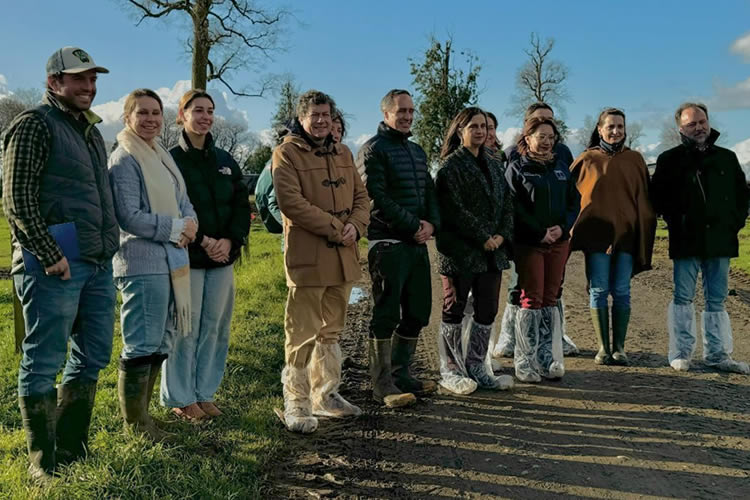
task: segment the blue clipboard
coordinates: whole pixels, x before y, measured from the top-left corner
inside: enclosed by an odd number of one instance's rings
[[[76,227],[74,222],[69,222],[47,226],[50,233],[60,247],[64,255],[69,262],[80,259],[80,252]],[[37,257],[26,249],[22,247],[22,254],[25,271],[28,272],[36,270],[44,270]]]

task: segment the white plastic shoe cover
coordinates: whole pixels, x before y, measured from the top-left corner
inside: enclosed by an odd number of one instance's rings
[[[308,377],[307,368],[298,368],[287,365],[282,372],[282,378],[284,402],[284,419],[287,427],[290,431],[304,433],[312,433],[318,428],[318,420],[311,415],[310,390],[310,385]]]
[[[567,334],[566,322],[564,312],[564,303],[562,298],[557,300],[556,307],[560,316],[561,320],[563,352],[564,356],[574,356],[580,354],[580,352],[577,346]]]
[[[717,365],[723,361],[731,358],[733,350],[733,338],[730,320],[727,311],[713,312],[704,311],[701,315],[703,339],[703,358],[706,365],[711,366]]]
[[[540,327],[542,319],[542,311],[538,309],[526,309],[522,308],[517,312],[516,319],[516,341],[514,355],[515,374],[518,379],[524,382],[538,382],[541,380],[540,369],[537,358],[538,347],[539,345]]]
[[[439,383],[442,387],[451,392],[463,395],[469,394],[475,391],[477,387],[476,382],[468,378],[464,362],[462,340],[462,325],[441,323],[440,330],[438,334],[438,348],[440,359],[440,367],[441,379]]]
[[[747,362],[736,361],[730,358],[728,358],[714,366],[717,369],[723,371],[737,373],[746,375],[750,375],[750,366]]]
[[[338,392],[341,379],[341,368],[342,356],[339,343],[329,344],[316,342],[309,366],[311,386],[312,415],[336,418],[343,418],[351,416],[359,416],[362,412],[358,407],[345,400]]]
[[[670,366],[677,371],[688,371],[690,367],[690,360],[677,358],[670,362]]]
[[[508,303],[505,308],[500,325],[500,331],[497,342],[492,349],[492,357],[497,358],[503,357],[512,358],[515,346],[515,332],[516,314],[521,307]]]
[[[680,305],[676,305],[673,301],[668,305],[667,318],[667,324],[669,335],[669,347],[668,358],[670,365],[676,359],[690,361],[694,354],[696,338],[696,322],[694,304]]]
[[[507,390],[513,386],[512,377],[504,376],[500,377],[496,377],[493,372],[490,360],[487,355],[488,347],[492,329],[492,325],[481,325],[472,320],[470,323],[469,340],[467,347],[467,353],[465,362],[468,376],[472,379],[482,388],[500,390]]]

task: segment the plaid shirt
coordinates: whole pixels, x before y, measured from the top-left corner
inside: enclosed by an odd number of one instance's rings
[[[50,153],[51,134],[45,120],[34,113],[23,113],[12,122],[4,136],[3,181],[3,206],[10,225],[14,246],[20,245],[38,258],[43,267],[48,267],[63,259],[63,253],[47,229],[47,225],[39,210],[39,197],[40,179]],[[44,98],[44,103],[70,112],[48,92]],[[82,113],[81,119],[92,125],[101,120],[90,112]]]

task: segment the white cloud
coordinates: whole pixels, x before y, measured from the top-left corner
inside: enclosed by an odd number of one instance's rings
[[[356,139],[348,141],[357,146],[357,148],[361,147],[364,143],[372,137],[372,134],[361,134],[361,135],[356,138]]]
[[[743,57],[746,62],[750,62],[750,32],[746,33],[746,34],[734,41],[730,48],[731,52],[735,53]]]
[[[750,165],[750,137],[736,144],[729,149],[733,150],[737,154],[740,164],[745,165]]]
[[[750,78],[749,78],[730,87],[726,87],[719,83],[714,84],[716,95],[710,101],[710,107],[717,110],[726,110],[745,109],[750,108]]]
[[[635,149],[639,152],[643,154],[652,153],[656,151],[660,146],[662,142],[658,142],[656,143],[652,143],[644,146],[642,145],[638,145]]]
[[[126,95],[118,99],[93,106],[92,110],[102,118],[103,122],[99,127],[105,140],[113,140],[118,132],[123,128],[122,121],[122,116]],[[249,126],[249,121],[246,112],[233,107],[227,93],[209,89],[216,106],[215,115]],[[191,88],[190,80],[179,80],[171,88],[165,87],[155,89],[166,108],[177,108],[181,97]],[[2,90],[2,81],[0,81],[0,93]]]
[[[503,131],[495,131],[498,138],[503,145],[503,149],[512,146],[517,140],[517,136],[521,133],[522,129],[517,127],[511,127]]]
[[[271,147],[275,146],[275,138],[272,128],[261,130],[258,134],[261,144],[266,145]]]

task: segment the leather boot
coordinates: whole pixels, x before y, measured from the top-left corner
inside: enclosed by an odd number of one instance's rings
[[[624,350],[624,346],[631,310],[630,308],[612,307],[612,325],[613,343],[612,364],[626,366],[629,362],[628,358]]]
[[[142,434],[154,442],[168,441],[171,435],[157,428],[148,411],[148,399],[149,381],[151,373],[151,356],[126,360],[120,359],[120,365],[118,383],[118,395],[125,428]]]
[[[601,365],[611,364],[611,354],[609,332],[609,310],[606,308],[591,308],[590,310],[592,321],[597,338],[599,349],[594,359],[595,363]]]
[[[68,464],[74,461],[85,457],[88,451],[88,442],[89,428],[96,395],[97,382],[74,381],[69,383],[59,385],[57,391],[56,427],[59,431],[56,435],[56,459],[58,464]]]
[[[413,376],[410,372],[410,368],[413,361],[417,346],[418,338],[407,338],[395,333],[392,338],[392,359],[391,357],[392,378],[396,387],[403,392],[421,395],[436,391],[437,385],[433,380],[421,380]]]
[[[413,393],[403,393],[397,388],[393,382],[391,361],[392,357],[392,339],[369,339],[369,356],[370,372],[373,389],[373,399],[389,408],[404,407],[417,401]]]
[[[22,423],[26,437],[30,464],[28,470],[33,479],[41,483],[48,483],[54,479],[54,472],[56,461],[55,457],[56,411],[56,391],[53,390],[44,395],[24,396],[19,396],[19,406],[22,418]]]

